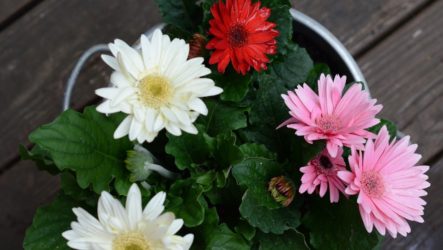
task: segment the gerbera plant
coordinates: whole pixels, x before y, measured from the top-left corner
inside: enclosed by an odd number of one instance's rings
[[[306,49],[300,47],[293,38],[290,4],[288,0],[186,0],[179,2],[168,0],[156,0],[167,25],[148,36],[141,35],[138,43],[132,46],[118,39],[109,44],[110,53],[102,56],[103,61],[114,70],[105,84],[94,93],[103,99],[82,111],[67,110],[52,122],[38,128],[30,134],[31,149],[21,148],[23,158],[35,161],[39,168],[61,177],[60,194],[54,201],[38,210],[24,240],[24,249],[103,249],[115,250],[144,249],[372,249],[377,247],[385,234],[389,237],[406,236],[411,230],[410,222],[423,222],[428,167],[420,165],[415,143],[411,145],[409,137],[397,138],[394,124],[378,117],[382,107],[362,86],[321,62],[313,62]]]

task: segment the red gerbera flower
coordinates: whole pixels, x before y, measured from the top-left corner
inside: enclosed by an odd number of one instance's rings
[[[222,73],[224,72],[230,61],[236,71],[245,75],[251,66],[256,70],[268,69],[266,65],[269,61],[267,54],[275,54],[277,51],[277,43],[275,39],[280,33],[274,29],[277,24],[267,21],[271,13],[269,8],[260,8],[261,2],[251,3],[251,0],[226,0],[226,4],[221,0],[211,7],[211,12],[214,18],[209,21],[210,27],[209,33],[214,36],[206,46],[207,49],[215,49],[210,58],[209,63],[214,64],[218,63],[218,71]]]

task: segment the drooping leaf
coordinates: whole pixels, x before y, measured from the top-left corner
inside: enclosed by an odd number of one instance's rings
[[[280,58],[273,63],[270,68],[270,74],[276,77],[282,81],[285,86],[290,89],[294,89],[297,85],[305,82],[314,66],[313,62],[306,50],[307,49],[302,48],[295,44],[289,44],[288,47],[288,52],[286,56]]]
[[[199,119],[206,129],[207,134],[214,136],[218,134],[228,132],[242,128],[247,127],[247,122],[244,108],[235,107],[218,101],[209,100],[206,102],[209,112],[207,116],[203,116]]]
[[[331,204],[325,199],[315,198],[312,201],[307,209],[307,213],[303,218],[303,225],[309,229],[310,233],[310,243],[315,249],[334,250],[348,249],[352,250],[367,249],[373,249],[373,247],[377,245],[378,239],[375,232],[369,234],[365,229],[356,204],[355,200],[351,199],[341,199],[339,203],[335,204]]]
[[[49,154],[55,164],[60,170],[69,169],[76,173],[78,183],[83,190],[91,184],[95,192],[99,193],[104,190],[109,190],[109,184],[113,178],[124,178],[127,174],[124,162],[126,155],[126,151],[132,148],[133,144],[129,141],[127,137],[117,140],[113,139],[113,134],[122,119],[122,115],[112,115],[107,117],[97,112],[94,107],[87,107],[83,114],[70,110],[63,112],[56,120],[49,124],[42,126],[30,134],[30,141],[34,143]]]
[[[159,8],[165,22],[179,27],[185,31],[190,32],[195,31],[197,22],[199,22],[202,14],[200,9],[195,0],[155,0]]]
[[[67,250],[71,249],[67,245],[67,241],[62,236],[63,232],[70,229],[70,223],[75,220],[75,216],[71,208],[78,206],[78,204],[66,196],[60,196],[50,204],[38,209],[35,215],[31,226],[27,229],[23,245],[25,250],[43,250],[52,249]]]
[[[267,233],[281,234],[287,230],[297,228],[300,224],[300,213],[296,206],[292,205],[288,207],[283,207],[275,209],[271,209],[262,205],[261,206],[262,202],[258,201],[256,197],[251,196],[247,190],[240,206],[240,212],[243,218],[244,218],[253,226],[259,228],[262,232]]]
[[[287,230],[284,234],[280,235],[270,234],[258,233],[257,238],[260,243],[259,250],[310,250],[306,242],[305,238],[303,234],[297,231],[293,230]]]

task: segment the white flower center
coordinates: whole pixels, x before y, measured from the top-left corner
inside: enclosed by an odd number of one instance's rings
[[[336,116],[330,115],[326,115],[317,119],[317,126],[325,133],[332,133],[338,131],[342,126],[341,122]]]
[[[366,171],[368,172],[363,172],[362,175],[360,182],[361,182],[361,188],[367,195],[371,197],[378,198],[382,196],[385,190],[383,180],[380,174],[376,172],[372,171]]]
[[[118,235],[113,241],[113,245],[112,249],[115,250],[154,250],[154,249],[150,243],[145,238],[142,233],[138,232],[129,232],[131,233],[126,233]]]
[[[143,104],[152,108],[159,108],[164,105],[168,102],[172,95],[172,89],[169,80],[162,76],[153,74],[155,75],[148,75],[141,80],[138,86],[139,90],[139,96]]]

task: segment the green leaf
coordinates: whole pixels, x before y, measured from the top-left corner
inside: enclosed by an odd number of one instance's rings
[[[172,39],[176,38],[181,39],[188,41],[191,39],[193,34],[188,30],[184,30],[181,28],[175,25],[171,24],[167,24],[162,30],[163,34],[166,34]]]
[[[113,134],[122,119],[122,116],[116,115],[106,116],[97,112],[94,107],[87,107],[83,114],[72,110],[68,110],[62,113],[56,120],[49,124],[42,126],[30,134],[30,141],[34,143],[43,150],[47,152],[53,160],[55,164],[60,170],[69,169],[75,172],[77,176],[77,181],[81,188],[85,188],[92,185],[95,192],[99,193],[104,190],[109,190],[109,184],[112,179],[125,177],[127,173],[124,162],[127,150],[132,149],[133,145],[127,137],[117,140],[113,139]]]
[[[184,220],[184,224],[188,227],[194,227],[199,225],[203,223],[205,215],[205,202],[202,196],[203,190],[202,186],[196,184],[194,179],[188,179],[186,180],[177,180],[171,187],[168,193],[169,199],[168,197],[169,202],[167,205],[167,210],[173,212],[178,218],[182,218]]]
[[[317,91],[318,89],[318,81],[322,73],[326,75],[331,74],[330,68],[325,64],[315,64],[313,68],[310,71],[307,77],[306,82],[314,91]]]
[[[251,124],[248,128],[243,130],[242,134],[246,141],[262,144],[279,155],[283,157],[287,157],[293,153],[290,146],[292,143],[291,141],[296,137],[293,132],[292,132],[287,129],[276,129],[280,124],[289,118],[288,110],[281,96],[286,90],[282,81],[274,76],[265,75],[261,75],[259,79],[259,89],[257,92],[257,96],[252,105],[249,118]]]
[[[272,152],[267,149],[264,145],[251,143],[247,143],[240,146],[240,149],[244,156],[245,157],[249,158],[256,157],[262,157],[268,159],[276,159],[276,155]]]
[[[213,74],[212,78],[215,82],[217,86],[223,88],[223,92],[220,96],[221,100],[226,101],[239,102],[244,99],[249,90],[249,86],[251,82],[251,76],[249,75],[244,76],[232,71],[229,67],[228,71],[223,74],[217,72]]]
[[[297,228],[300,224],[300,213],[294,205],[288,207],[284,207],[276,209],[270,209],[260,204],[263,204],[254,197],[250,196],[247,190],[240,206],[240,212],[243,218],[244,218],[253,226],[258,228],[265,233],[281,234],[285,231],[289,229],[293,229]]]
[[[216,148],[214,152],[215,162],[223,169],[224,169],[242,160],[243,156],[239,148],[235,145],[236,139],[235,134],[231,132],[226,134],[219,134],[216,139],[217,144]]]
[[[273,9],[274,8],[283,7],[290,8],[291,6],[291,2],[288,0],[261,0],[262,5],[261,6],[261,7],[265,7]]]
[[[270,68],[270,74],[278,78],[286,87],[290,89],[294,89],[298,85],[305,82],[314,66],[313,62],[305,48],[302,48],[295,44],[290,44],[288,47],[288,52],[286,56],[280,58],[273,63]]]
[[[358,210],[357,204],[354,199],[342,199],[338,204],[331,204],[325,199],[319,199],[317,198],[312,200],[309,207],[307,209],[308,213],[303,217],[303,225],[309,229],[310,233],[310,242],[315,249],[336,250],[347,249],[351,250],[368,249],[372,249],[377,245],[378,241],[377,235],[375,232],[370,234],[364,228],[363,223]]]
[[[236,182],[232,175],[228,175],[225,177],[223,177],[224,185],[220,185],[217,183],[215,187],[204,194],[210,200],[210,204],[217,205],[222,205],[226,214],[226,210],[234,211],[231,215],[235,214],[236,217],[238,213],[238,206],[241,202],[243,193],[246,189],[241,186],[239,187]]]
[[[195,22],[200,21],[202,15],[201,10],[197,5],[195,0],[155,0],[159,8],[165,22],[176,26],[186,31],[190,32],[194,31],[197,23]]]
[[[303,234],[297,231],[293,230],[287,230],[284,234],[280,235],[268,234],[260,233],[257,237],[260,243],[259,250],[310,250],[306,242],[305,238]]]
[[[385,126],[387,127],[391,139],[394,139],[397,135],[397,128],[395,124],[391,121],[384,119],[380,119],[380,123],[368,129],[371,132],[378,134],[382,127]]]
[[[191,249],[199,250],[203,249],[207,249],[208,244],[211,239],[213,235],[214,230],[218,227],[219,219],[216,208],[214,207],[210,208],[205,211],[205,216],[204,223],[195,228],[191,228],[190,230],[193,234],[194,232],[195,239],[191,247]]]
[[[228,105],[228,104],[212,100],[208,100],[206,103],[209,111],[206,117],[201,116],[200,120],[205,126],[207,133],[212,136],[216,136],[218,134],[228,132],[242,128],[245,128],[247,125],[247,121],[244,109]]]
[[[209,20],[213,18],[212,14],[211,14],[210,10],[213,5],[214,4],[218,2],[218,0],[202,0],[201,2],[201,6],[203,10],[202,26],[200,29],[200,33],[206,33],[209,28]]]
[[[210,239],[206,248],[208,250],[249,250],[250,246],[239,234],[235,233],[231,230],[229,228],[226,224],[221,224],[213,231]]]
[[[66,250],[70,249],[67,245],[67,241],[62,236],[63,232],[70,229],[70,223],[75,220],[75,216],[71,208],[78,206],[78,205],[66,196],[60,196],[49,205],[39,208],[35,215],[31,226],[27,229],[23,245],[25,250],[36,250],[59,249],[59,250],[66,249]]]
[[[281,0],[277,1],[273,0],[261,0],[262,7],[266,7],[271,8],[271,17],[267,20],[274,23],[277,25],[275,29],[279,31],[279,36],[275,39],[277,40],[278,48],[279,53],[286,55],[288,52],[288,44],[292,41],[293,35],[293,27],[292,29],[293,20],[290,11],[291,5],[290,1],[286,0]]]
[[[251,155],[247,157],[241,162],[234,165],[232,172],[238,184],[248,188],[249,196],[252,196],[261,205],[271,209],[279,208],[282,206],[275,201],[268,190],[268,183],[272,177],[278,176],[282,174],[282,169],[279,163],[272,159],[266,158],[272,154],[268,152],[262,155],[260,150],[253,156]],[[242,145],[244,151],[247,146]],[[248,151],[251,151],[255,148],[249,148]]]
[[[39,169],[42,170],[46,171],[53,175],[60,173],[60,171],[54,164],[48,153],[37,146],[35,146],[30,150],[28,150],[25,146],[21,145],[19,147],[19,153],[22,160],[30,160],[34,161]]]
[[[199,125],[197,127],[199,131],[197,135],[189,134],[185,133],[180,136],[176,136],[169,134],[167,135],[168,141],[165,147],[166,152],[174,157],[176,166],[181,170],[188,168],[192,168],[198,165],[205,163],[207,159],[211,156],[211,146],[204,134],[203,130]]]
[[[61,175],[61,188],[63,192],[66,196],[68,196],[73,200],[85,203],[91,206],[95,206],[99,197],[98,194],[94,193],[90,188],[83,189],[78,185],[76,180],[74,174],[70,172],[63,172]]]
[[[251,241],[254,237],[256,233],[256,229],[253,227],[247,222],[243,220],[240,220],[240,221],[234,228],[236,232],[241,234],[243,237],[249,241]]]
[[[130,188],[133,183],[133,182],[130,181],[129,177],[125,178],[122,178],[116,179],[114,185],[115,189],[119,195],[125,196],[127,195]]]

